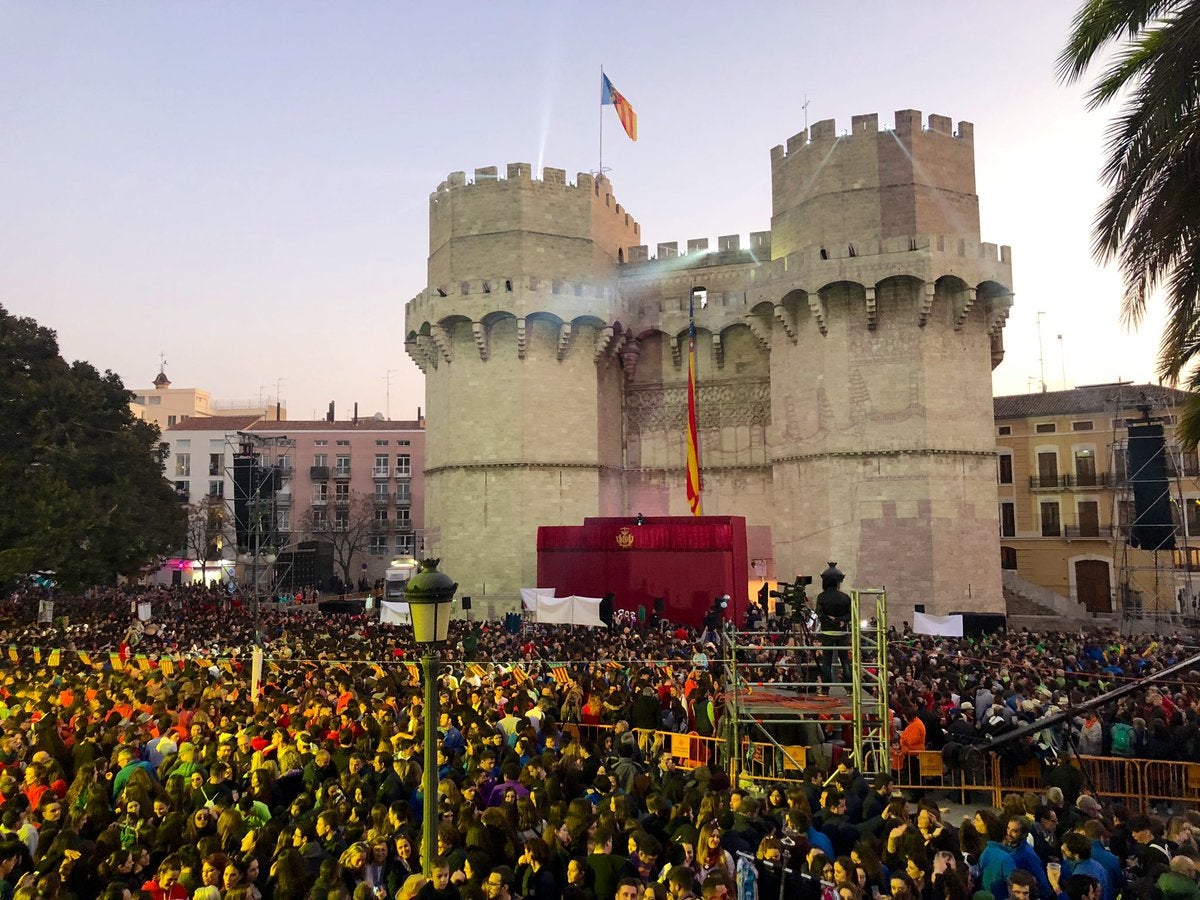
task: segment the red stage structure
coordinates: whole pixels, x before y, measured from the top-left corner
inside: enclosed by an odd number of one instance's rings
[[[730,516],[645,518],[640,526],[633,518],[587,518],[582,526],[544,526],[538,528],[538,587],[555,588],[557,595],[601,597],[610,592],[615,593],[614,608],[634,610],[643,605],[649,615],[654,609],[654,598],[664,597],[664,616],[671,621],[700,626],[715,597],[728,594],[732,600],[725,616],[742,622],[748,603],[749,574],[745,518]]]

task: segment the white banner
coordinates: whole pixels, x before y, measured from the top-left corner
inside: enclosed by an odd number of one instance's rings
[[[408,601],[398,602],[380,602],[380,624],[393,624],[402,625],[412,624]]]
[[[914,632],[919,634],[956,637],[963,637],[963,615],[940,616],[930,615],[914,611],[913,628]]]
[[[539,604],[539,599],[543,597],[554,598],[555,592],[555,588],[521,588],[520,592],[523,608],[528,611],[537,611]]]
[[[604,623],[600,617],[600,608],[601,598],[591,598],[572,596],[570,599],[572,610],[571,624],[593,627],[604,627]]]
[[[152,606],[150,602],[139,602],[137,606],[137,615],[139,620],[144,621],[149,621],[151,618],[152,610]]]
[[[571,598],[559,598],[543,596],[538,596],[537,619],[538,623],[573,624],[573,611],[574,605]]]

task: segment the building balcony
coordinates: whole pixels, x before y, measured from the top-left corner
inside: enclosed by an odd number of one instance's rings
[[[313,480],[328,480],[330,471],[328,466],[315,466],[310,467],[310,478]]]
[[[338,467],[333,470],[333,477],[337,479],[349,479],[351,476],[351,469],[348,467]]]
[[[1105,488],[1111,486],[1110,474],[1106,472],[1102,473],[1089,473],[1070,475],[1064,476],[1066,482],[1065,486],[1071,488],[1079,488],[1083,489],[1096,488]]]
[[[391,494],[387,492],[377,492],[372,495],[373,503],[377,506],[385,506],[389,504],[391,500]]]
[[[395,496],[395,502],[398,507],[410,507],[412,502],[412,497],[410,493],[398,493]]]
[[[322,507],[326,506],[328,501],[328,495],[314,495],[312,499],[312,505]]]
[[[414,531],[414,529],[411,521],[397,521],[395,524],[395,532],[408,534]]]
[[[291,477],[294,471],[292,464],[289,460],[281,460],[276,464],[276,468],[282,477],[286,478]]]
[[[293,502],[293,494],[281,492],[275,495],[276,504],[280,507],[290,507]]]
[[[388,533],[391,529],[391,522],[387,520],[376,520],[372,522],[372,532],[377,533]]]
[[[1054,476],[1032,475],[1029,480],[1029,485],[1031,490],[1061,490],[1067,486],[1068,477],[1055,475]]]
[[[1112,539],[1112,529],[1107,527],[1098,527],[1077,526],[1068,526],[1064,529],[1064,536],[1068,538],[1079,539],[1098,539],[1107,541]]]
[[[372,477],[375,479],[388,479],[390,476],[390,468],[386,466],[382,467],[375,467],[372,471]]]
[[[349,495],[335,495],[333,498],[333,505],[340,507],[344,507],[349,506],[351,499]]]
[[[336,533],[343,533],[349,530],[349,522],[336,520],[330,524],[329,530]]]

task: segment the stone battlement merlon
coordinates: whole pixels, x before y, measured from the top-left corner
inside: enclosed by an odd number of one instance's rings
[[[605,177],[583,172],[577,173],[574,183],[567,181],[566,169],[544,166],[539,179],[533,177],[533,168],[530,163],[518,162],[507,164],[505,177],[501,177],[496,166],[480,167],[475,169],[473,179],[468,179],[466,171],[453,171],[429,196],[431,212],[452,192],[462,191],[473,192],[497,188],[507,190],[520,186],[528,186],[532,189],[574,191],[590,194],[595,206],[601,203],[613,210],[614,214],[625,218],[625,224],[632,228],[640,235],[640,224],[628,214],[622,205],[617,203],[613,195],[611,182]]]
[[[894,117],[894,129],[879,129],[879,118],[877,113],[852,116],[850,132],[840,136],[840,140],[850,140],[860,136],[877,136],[881,134],[893,133],[903,144],[905,139],[916,133],[943,135],[952,140],[973,146],[973,123],[965,121],[958,122],[956,131],[952,129],[952,121],[949,117],[937,114],[929,114],[927,126],[923,127],[921,110],[897,110]],[[770,150],[772,163],[786,159],[812,145],[826,145],[839,139],[836,120],[830,119],[813,123],[807,131],[802,131],[788,138],[785,144],[777,145]]]

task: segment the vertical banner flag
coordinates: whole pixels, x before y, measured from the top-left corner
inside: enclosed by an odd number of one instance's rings
[[[633,141],[637,141],[637,117],[632,107],[623,95],[615,89],[608,77],[602,73],[602,105],[613,105],[620,121],[629,138]]]
[[[702,485],[699,462],[697,422],[695,392],[695,374],[696,336],[694,320],[694,292],[689,298],[689,331],[687,397],[687,434],[686,487],[688,504],[693,515],[698,516],[702,515],[701,504]]]

